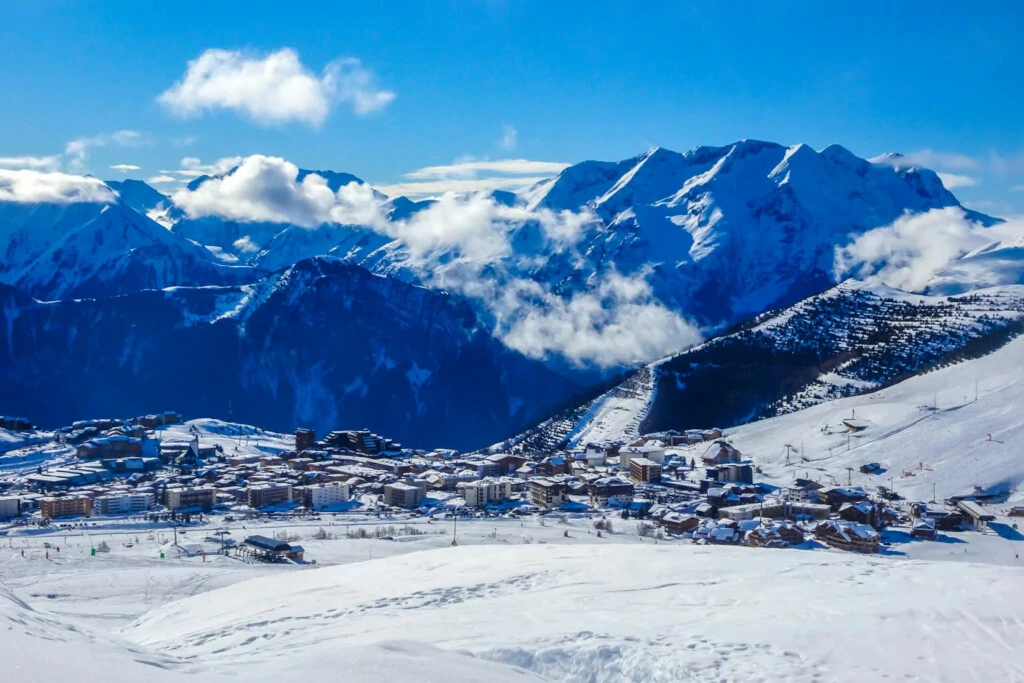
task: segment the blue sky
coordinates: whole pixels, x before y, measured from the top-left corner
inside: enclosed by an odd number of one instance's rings
[[[1000,215],[1023,212],[1024,130],[1020,109],[1024,90],[1024,5],[1015,2],[847,3],[796,2],[692,3],[473,1],[318,3],[314,8],[279,2],[92,3],[49,0],[8,0],[0,5],[0,91],[7,95],[0,111],[0,157],[55,157],[61,168],[108,177],[158,177],[191,156],[193,170],[221,158],[258,153],[281,156],[302,167],[347,171],[380,185],[405,184],[440,175],[410,172],[469,158],[492,161],[510,158],[552,162],[626,158],[655,145],[678,149],[757,138],[822,147],[835,141],[866,157],[894,150],[915,153],[932,168],[958,176],[956,194],[972,207]],[[242,93],[243,104],[225,109],[209,94],[181,93],[162,102],[157,98],[185,80],[189,64],[211,49],[231,51],[237,68],[286,48],[294,49],[307,82],[321,85],[329,63],[335,78],[324,102],[296,111],[248,111],[260,94]],[[115,163],[141,167],[138,171],[114,171]],[[546,167],[523,167],[524,177]]]

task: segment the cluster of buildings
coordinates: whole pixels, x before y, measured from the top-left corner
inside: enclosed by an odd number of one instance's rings
[[[42,518],[157,513],[186,516],[216,509],[233,511],[342,510],[358,505],[423,510],[440,507],[532,512],[558,509],[609,512],[649,521],[657,533],[689,538],[698,543],[739,544],[767,547],[798,544],[810,536],[831,547],[860,552],[877,552],[880,544],[879,530],[901,518],[884,497],[857,487],[826,486],[808,479],[797,479],[783,490],[755,482],[756,467],[716,429],[650,434],[628,444],[591,444],[577,451],[550,453],[460,453],[454,450],[414,451],[368,430],[334,430],[320,440],[311,429],[297,429],[293,447],[227,452],[215,439],[203,444],[193,426],[191,440],[157,440],[155,430],[182,420],[175,412],[125,420],[80,421],[57,433],[57,442],[75,453],[71,461],[23,477],[16,483],[0,481],[0,520],[38,513]],[[913,505],[912,536],[933,539],[939,530],[985,525],[993,517],[970,498],[952,501],[950,506]]]

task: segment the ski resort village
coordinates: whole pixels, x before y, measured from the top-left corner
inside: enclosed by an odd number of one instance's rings
[[[463,669],[467,680],[528,680],[533,673],[551,680],[620,680],[585,677],[610,649],[623,655],[616,671],[631,680],[677,680],[682,674],[759,681],[758,667],[803,679],[845,679],[845,672],[919,672],[917,655],[874,660],[871,656],[913,625],[903,618],[885,621],[895,602],[926,609],[931,644],[963,643],[964,635],[949,617],[957,594],[986,631],[957,654],[931,653],[928,680],[952,680],[1000,657],[1017,668],[1013,595],[1024,585],[1022,476],[1024,337],[992,353],[858,396],[819,402],[811,407],[736,427],[635,433],[646,405],[642,392],[624,393],[621,387],[595,399],[558,450],[533,451],[537,430],[477,452],[411,449],[366,429],[272,433],[253,426],[168,413],[127,418],[97,418],[54,430],[36,430],[28,418],[3,417],[0,500],[4,612],[71,646],[82,646],[51,618],[26,606],[27,599],[88,625],[88,647],[112,647],[181,675],[286,673],[293,657],[335,658],[355,676],[448,676]],[[769,613],[799,605],[817,611],[857,608],[854,615],[829,622],[827,629],[764,631]],[[639,641],[606,620],[628,606],[651,604]],[[544,619],[550,635],[517,633],[517,622]],[[857,658],[832,647],[829,641],[860,642],[866,653]],[[562,640],[574,621],[590,625],[570,643]],[[741,632],[761,643],[752,651],[733,644]],[[754,587],[765,573],[776,577],[769,593]],[[578,443],[575,434],[604,435],[604,440]]]
[[[367,430],[337,430],[318,440],[311,429],[298,429],[294,436],[269,433],[256,427],[202,419],[186,422],[175,412],[131,418],[81,421],[55,432],[39,432],[24,418],[0,418],[5,430],[0,514],[14,535],[118,523],[186,530],[193,526],[215,537],[222,522],[361,518],[400,519],[406,524],[397,533],[424,533],[408,522],[487,518],[557,520],[566,527],[563,539],[580,527],[598,538],[628,530],[652,539],[776,548],[804,545],[875,554],[894,545],[881,536],[888,530],[901,529],[895,537],[936,541],[946,532],[998,533],[1009,540],[1016,538],[1014,516],[1024,517],[1024,506],[1009,506],[1011,490],[979,486],[938,497],[907,498],[900,490],[909,477],[926,477],[930,469],[924,462],[896,473],[880,462],[866,462],[837,475],[814,466],[798,447],[786,443],[780,471],[792,473],[792,481],[765,477],[762,467],[733,444],[720,428],[647,434],[628,442],[589,443],[583,449],[544,453],[460,453],[453,450],[415,451]],[[304,561],[302,547],[255,534],[243,539],[221,535],[212,546],[180,540],[162,551],[165,555],[227,553],[243,559]],[[875,425],[851,413],[823,426],[821,434],[839,441],[842,452],[871,438]]]

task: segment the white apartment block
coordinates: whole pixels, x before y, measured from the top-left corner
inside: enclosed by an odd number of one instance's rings
[[[348,501],[350,497],[350,487],[348,483],[344,482],[332,482],[311,486],[308,490],[311,509],[320,509],[334,505],[340,504]]]

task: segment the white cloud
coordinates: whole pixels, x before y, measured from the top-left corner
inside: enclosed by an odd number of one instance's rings
[[[465,157],[451,164],[425,167],[407,173],[403,176],[411,181],[379,186],[380,190],[391,196],[422,196],[442,194],[446,192],[476,192],[494,190],[516,190],[524,188],[558,173],[568,167],[568,163],[517,159],[490,160]]]
[[[339,101],[351,104],[354,112],[360,115],[365,115],[379,111],[387,107],[397,97],[393,91],[378,88],[375,84],[375,77],[370,71],[364,68],[357,58],[345,58],[332,63],[325,71],[327,82]]]
[[[404,177],[415,180],[457,178],[473,178],[479,173],[493,173],[509,175],[547,174],[552,175],[559,173],[570,165],[567,163],[529,160],[525,159],[505,159],[492,161],[486,160],[474,160],[458,161],[452,164],[426,167],[404,174]]]
[[[132,130],[120,130],[113,133],[78,138],[68,143],[65,148],[65,156],[69,158],[67,165],[69,170],[76,172],[85,172],[86,164],[91,149],[111,145],[115,145],[123,147],[138,147],[147,143],[147,139],[142,133]]]
[[[94,178],[54,172],[49,173],[22,169],[24,170],[0,170],[0,201],[26,203],[57,203],[61,204],[80,203],[108,203],[116,201],[116,194],[100,180]]]
[[[937,174],[946,189],[950,190],[962,187],[968,187],[980,184],[980,180],[974,177],[958,174],[939,172]]]
[[[259,251],[260,247],[250,239],[249,235],[246,235],[232,243],[233,247],[238,251],[242,253],[254,253]]]
[[[171,183],[180,182],[179,179],[169,175],[162,174],[148,178],[147,178],[146,182],[149,184],[164,184]]]
[[[495,177],[480,179],[443,179],[419,182],[398,183],[385,185],[376,185],[377,189],[391,197],[404,196],[416,197],[441,195],[449,192],[454,193],[484,192],[494,190],[517,190],[549,178],[549,176],[527,176],[523,177]]]
[[[937,151],[925,148],[904,155],[905,159],[911,164],[931,169],[954,170],[971,170],[979,168],[980,164],[976,159],[966,155],[955,153]]]
[[[963,210],[952,207],[902,217],[892,224],[869,231],[859,236],[850,244],[835,251],[835,272],[837,279],[850,277],[884,284],[908,291],[921,291],[928,287],[938,274],[962,257],[975,250],[991,245],[996,241],[1019,239],[1024,233],[1024,223],[1010,222],[988,228],[968,220]]]
[[[44,157],[34,156],[0,157],[0,168],[13,169],[26,169],[44,171],[56,171],[60,166],[60,155],[53,155]]]
[[[630,362],[645,362],[668,354],[701,340],[701,335],[695,327],[654,299],[650,286],[642,276],[627,277],[612,271],[590,290],[574,294],[568,300],[546,291],[539,300],[513,310],[510,327],[498,333],[505,344],[529,357],[542,358],[558,355],[580,365],[591,364],[608,367]]]
[[[336,102],[348,102],[357,114],[367,114],[386,107],[396,96],[393,92],[375,88],[373,75],[355,59],[343,59],[329,64],[319,77],[303,65],[294,50],[285,48],[262,57],[247,55],[239,51],[209,49],[190,62],[183,78],[156,99],[179,117],[194,117],[211,110],[224,109],[245,115],[260,124],[278,124],[297,121],[315,128],[321,126]]]
[[[209,164],[204,164],[198,157],[183,157],[180,162],[181,169],[174,171],[168,171],[168,173],[172,173],[186,177],[197,177],[202,175],[217,176],[227,173],[232,169],[242,163],[244,157],[239,156],[223,157]]]
[[[501,139],[499,141],[499,147],[503,150],[509,152],[513,151],[518,146],[518,132],[516,128],[506,123],[503,127],[503,131]]]
[[[369,224],[381,221],[380,207],[374,198],[372,189],[366,185],[351,184],[333,193],[322,176],[311,174],[297,182],[299,168],[281,158],[253,155],[240,161],[236,170],[228,175],[208,180],[193,191],[184,189],[174,194],[173,201],[191,216],[215,215],[237,221],[261,221],[287,223],[305,227],[313,227],[327,222]]]
[[[132,164],[116,164],[110,166],[110,169],[125,173],[133,171],[137,171],[142,170],[140,166]]]

